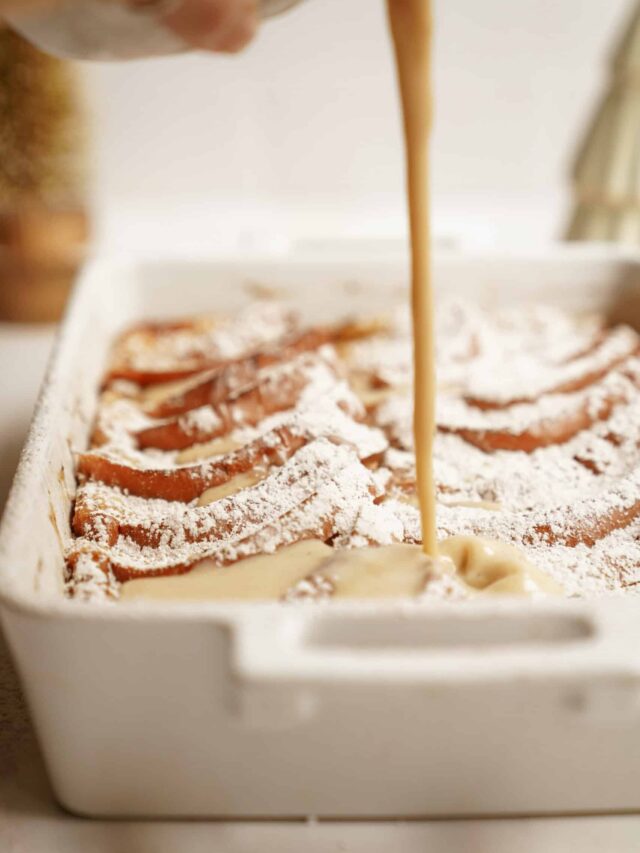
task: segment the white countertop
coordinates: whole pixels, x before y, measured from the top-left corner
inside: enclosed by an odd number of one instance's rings
[[[572,848],[583,853],[631,853],[640,849],[640,815],[544,819],[386,822],[246,822],[112,822],[77,819],[63,812],[55,804],[7,651],[0,637],[0,850],[4,853],[73,853],[77,851],[96,853],[194,853],[214,851],[218,853],[291,853],[329,851],[361,851],[369,853],[444,851],[448,853],[568,853]],[[52,329],[0,325],[0,506],[4,501],[28,423],[53,335]]]

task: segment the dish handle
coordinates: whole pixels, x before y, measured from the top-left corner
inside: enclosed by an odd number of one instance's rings
[[[601,607],[597,611],[581,603],[526,604],[507,602],[478,608],[451,607],[433,608],[416,607],[376,610],[369,609],[342,611],[335,607],[300,606],[287,613],[270,611],[238,622],[233,632],[232,659],[234,710],[245,724],[262,728],[280,728],[303,722],[315,714],[331,691],[366,686],[381,689],[421,689],[425,697],[461,690],[524,690],[549,697],[558,711],[610,722],[640,715],[640,658],[632,652],[638,648],[638,629],[632,613]]]

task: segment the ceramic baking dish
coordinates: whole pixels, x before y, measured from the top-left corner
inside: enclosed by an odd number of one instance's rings
[[[107,348],[115,331],[138,317],[196,311],[238,309],[259,284],[285,290],[315,321],[354,309],[376,311],[403,292],[404,265],[390,259],[330,261],[326,258],[282,261],[165,263],[93,262],[82,277],[56,348],[0,534],[0,601],[3,625],[22,679],[54,788],[61,803],[74,812],[95,816],[364,817],[578,812],[640,809],[640,599],[532,602],[512,601],[437,606],[408,602],[283,606],[264,604],[91,605],[65,600],[62,591],[62,552],[69,535],[69,517],[74,485],[72,450],[84,446]],[[539,257],[440,257],[435,264],[439,289],[499,302],[541,298],[579,309],[605,308],[629,320],[640,319],[640,263],[632,258],[580,251],[558,251]]]

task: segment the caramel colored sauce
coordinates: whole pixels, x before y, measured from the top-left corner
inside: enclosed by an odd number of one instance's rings
[[[437,556],[436,506],[432,456],[436,425],[435,416],[435,360],[433,302],[430,262],[429,148],[431,125],[431,41],[432,25],[430,0],[387,0],[388,15],[394,46],[403,113],[411,248],[411,299],[414,345],[414,427],[417,487],[421,517],[423,550],[432,557]]]
[[[387,0],[388,17],[394,46],[403,117],[405,146],[411,253],[411,301],[414,347],[414,438],[418,503],[421,516],[422,546],[425,553],[435,559],[439,553],[436,522],[436,494],[433,469],[433,446],[436,429],[436,400],[435,335],[430,255],[429,148],[432,120],[431,63],[432,24],[431,0]],[[464,580],[472,586],[480,576],[492,571],[502,579],[491,584],[496,592],[524,593],[538,583],[544,586],[547,581],[545,574],[536,580],[536,571],[514,547],[472,537],[455,537],[447,541],[444,553],[453,557],[457,567],[464,554]],[[499,505],[487,502],[476,506],[488,510],[499,510]]]

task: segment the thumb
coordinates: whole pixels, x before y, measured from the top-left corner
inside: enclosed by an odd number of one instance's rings
[[[237,52],[247,45],[253,38],[258,26],[258,15],[257,0],[185,0],[163,18],[163,23],[189,45],[198,49],[227,52]]]

